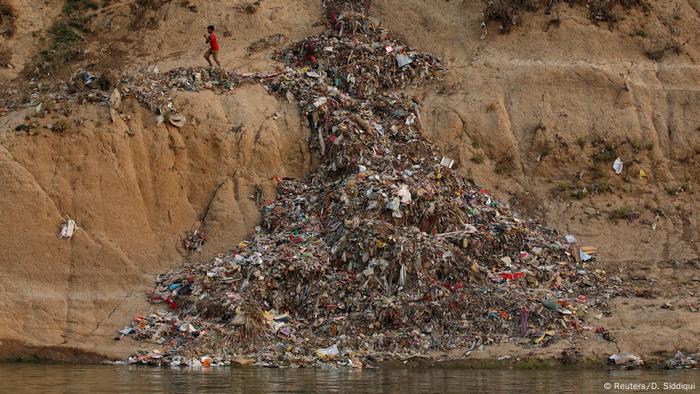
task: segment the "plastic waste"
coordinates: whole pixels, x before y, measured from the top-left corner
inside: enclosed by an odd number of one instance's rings
[[[696,369],[700,368],[700,353],[693,355],[685,356],[682,352],[678,351],[675,355],[664,363],[664,367],[667,369]]]
[[[168,120],[171,125],[180,128],[184,126],[185,118],[183,115],[177,112],[171,112],[169,115]]]
[[[581,261],[585,262],[590,260],[594,257],[585,252],[583,248],[579,248],[579,256]]]
[[[561,305],[556,302],[556,300],[550,299],[543,301],[543,305],[547,308],[554,311],[558,311],[562,309]]]
[[[319,349],[316,351],[316,355],[321,359],[323,360],[327,360],[336,358],[339,354],[339,350],[337,344],[335,344],[327,348]]]
[[[616,174],[621,174],[623,169],[623,161],[619,158],[617,158],[613,164],[613,168]]]
[[[635,354],[629,353],[622,353],[616,354],[611,355],[608,359],[608,364],[615,365],[622,365],[628,367],[636,367],[643,366],[644,362],[641,356]]]
[[[450,168],[452,168],[455,161],[447,157],[443,156],[440,164],[444,167],[452,169]]]
[[[92,83],[96,80],[96,76],[93,74],[89,72],[86,71],[82,73],[82,78],[85,85],[86,86],[91,87]]]
[[[68,217],[62,226],[59,234],[59,238],[62,239],[69,239],[73,236],[76,229],[77,229],[77,225],[75,221],[69,217]]]
[[[523,278],[526,276],[524,272],[507,273],[503,272],[505,273],[500,273],[499,276],[504,280],[514,280]]]
[[[135,329],[132,327],[125,327],[125,328],[118,330],[118,333],[125,336],[135,332]]]
[[[109,99],[110,101],[110,108],[117,109],[121,106],[122,98],[121,94],[119,90],[120,89],[115,88],[112,92]]]
[[[407,185],[403,184],[397,192],[398,197],[400,198],[400,202],[403,204],[407,204],[411,203],[411,193],[409,190]]]
[[[396,57],[397,62],[399,67],[404,67],[414,62],[412,58],[406,55],[402,54],[397,54]]]
[[[318,97],[314,102],[314,107],[318,108],[322,106],[327,103],[327,98],[325,97]]]

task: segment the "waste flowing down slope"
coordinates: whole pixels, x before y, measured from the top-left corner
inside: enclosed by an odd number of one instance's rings
[[[497,308],[476,326],[504,321],[515,338],[481,349],[468,324],[460,337],[428,324],[397,337],[403,320],[389,312],[406,299],[388,297],[367,322],[366,337],[382,323],[392,339],[339,340],[341,352],[360,347],[361,342],[387,357],[391,341],[409,349],[420,341],[434,357],[462,359],[474,343],[470,358],[556,358],[573,355],[602,360],[615,351],[636,352],[650,358],[697,352],[700,230],[697,180],[700,175],[700,113],[696,104],[700,87],[698,1],[662,0],[649,3],[649,9],[617,10],[617,23],[592,22],[587,7],[560,2],[550,11],[520,12],[509,34],[500,34],[498,21],[480,27],[484,2],[374,1],[369,11],[371,24],[384,26],[396,41],[438,56],[445,68],[433,82],[407,85],[403,97],[387,87],[398,76],[422,77],[406,72],[422,64],[423,57],[390,78],[367,83],[363,78],[377,71],[367,68],[337,82],[339,91],[353,97],[322,104],[324,117],[299,117],[300,93],[330,84],[335,72],[304,74],[317,68],[295,45],[275,56],[275,51],[326,29],[322,1],[160,1],[150,3],[116,0],[66,13],[66,2],[4,0],[13,8],[14,35],[0,34],[0,64],[9,54],[9,66],[0,69],[0,244],[6,252],[0,260],[0,357],[32,357],[69,360],[123,358],[137,350],[152,351],[159,344],[112,339],[137,313],[155,313],[142,296],[157,274],[173,269],[156,287],[156,295],[166,296],[165,285],[185,285],[177,267],[203,275],[214,257],[247,239],[260,242],[240,245],[220,260],[247,258],[270,239],[282,205],[304,188],[329,200],[299,202],[299,209],[322,226],[308,233],[324,236],[322,244],[303,237],[304,219],[293,217],[302,227],[285,240],[293,251],[310,244],[332,263],[369,280],[358,293],[372,299],[394,290],[405,265],[406,295],[427,290],[408,264],[384,266],[382,253],[392,253],[388,233],[413,245],[432,242],[471,263],[463,281],[449,277],[442,285],[445,299],[467,292],[453,287],[499,288],[500,274],[514,274],[505,287],[516,293],[529,289],[536,277],[545,288],[555,282],[528,271],[546,257],[574,264],[569,257],[544,246],[540,256],[513,245],[494,261],[473,254],[486,245],[462,234],[434,238],[454,224],[513,222],[516,229],[543,230],[524,218],[533,217],[599,250],[590,273],[614,293],[621,287],[626,295],[601,302],[589,296],[587,324],[573,336],[563,327],[550,337],[520,337],[519,311]],[[302,307],[271,305],[275,297],[256,294],[251,313],[266,312],[256,332],[267,334],[259,349],[273,355],[270,321],[299,338],[310,333]],[[391,124],[427,138],[411,153],[369,135],[339,154],[348,142],[329,139],[360,127],[373,131],[375,118],[388,139]],[[216,24],[229,76],[189,67],[203,62],[200,25]],[[421,215],[425,198],[451,202],[444,194],[464,185],[460,200],[489,214],[464,213],[451,204],[442,222],[435,223]],[[67,57],[60,68],[47,68],[46,61],[57,57],[54,25],[70,21],[80,36],[77,57]],[[349,322],[321,323],[319,344],[307,343],[272,363],[313,362],[315,346],[330,346],[329,334],[342,335]],[[348,212],[377,197],[377,207],[357,215],[359,221],[338,225],[357,245],[345,246],[345,261],[323,245],[339,243],[328,231]],[[366,154],[367,143],[398,150],[402,158],[387,164],[398,172],[382,179],[374,149]],[[356,56],[374,50],[339,51],[357,46],[334,41],[335,65],[363,66]],[[528,293],[530,335],[546,331],[536,318],[539,309],[555,318],[536,295]],[[70,240],[59,240],[57,234],[67,215],[76,220],[79,229]],[[367,106],[368,86],[380,93],[382,106],[404,114],[388,116],[374,104]],[[399,200],[400,218],[388,218],[382,194]],[[560,235],[546,230],[536,243],[549,241],[575,253]],[[245,336],[228,351],[252,354],[254,340]],[[180,347],[183,356],[207,352],[205,340]],[[383,51],[380,72],[397,67],[396,53]],[[324,304],[321,295],[301,294],[323,306],[358,310],[354,304]],[[328,122],[340,126],[330,134],[322,128],[324,156],[320,161],[319,129]],[[109,109],[113,86],[123,92],[122,104]],[[425,156],[416,174],[402,161]],[[329,59],[323,47],[309,47],[316,59]],[[405,225],[427,233],[394,234]],[[618,176],[611,166],[618,156],[625,164]],[[324,114],[342,116],[353,111],[350,120],[328,120]],[[451,170],[438,165],[443,156],[454,161]],[[143,106],[162,111],[162,124]],[[293,81],[308,84],[304,89],[280,86]],[[439,168],[440,184],[426,170]],[[179,307],[200,307],[185,297]],[[305,175],[320,164],[318,169],[309,185]],[[364,167],[354,183],[342,183]],[[329,160],[336,161],[336,172],[328,172]],[[198,321],[218,327],[205,315]],[[468,237],[473,250],[459,244]],[[249,266],[235,261],[247,275]],[[562,283],[579,283],[564,275]],[[370,192],[359,200],[357,191]],[[405,125],[409,113],[417,117]]]
[[[311,126],[311,145],[323,159],[320,167],[302,181],[280,180],[278,199],[264,206],[263,224],[253,238],[209,262],[189,264],[159,277],[157,288],[148,299],[165,304],[172,310],[138,318],[120,333],[163,344],[167,350],[134,357],[129,362],[160,364],[224,363],[246,356],[265,364],[308,364],[316,360],[350,360],[350,366],[373,361],[427,355],[431,350],[474,349],[481,345],[508,341],[527,346],[545,344],[554,338],[575,336],[583,329],[585,312],[594,305],[605,308],[606,299],[620,290],[595,271],[585,250],[568,246],[577,242],[517,216],[488,192],[466,181],[451,170],[452,163],[421,135],[421,107],[409,97],[389,90],[440,76],[440,61],[406,46],[367,18],[369,2],[330,1],[325,3],[329,29],[320,35],[301,41],[279,55],[289,67],[283,73],[260,77],[262,82],[278,97],[294,97]],[[215,86],[227,85],[222,79]]]
[[[444,89],[418,89],[412,92],[424,105],[426,136],[456,161],[458,171],[484,185],[528,214],[534,215],[557,227],[586,237],[586,242],[600,246],[602,260],[625,263],[694,259],[700,254],[697,180],[700,176],[700,109],[697,105],[700,89],[698,1],[654,1],[648,14],[634,8],[614,25],[591,23],[587,8],[559,4],[548,16],[542,11],[520,14],[520,23],[507,34],[498,34],[498,24],[488,24],[488,37],[480,40],[480,2],[446,2],[398,1],[388,0],[375,3],[371,14],[415,47],[435,53],[449,64]],[[668,50],[661,59],[649,59],[649,48],[664,47],[675,41],[684,43],[679,54]],[[629,220],[609,220],[615,210],[627,208],[640,216]],[[617,156],[625,162],[623,174],[616,176],[611,167]]]

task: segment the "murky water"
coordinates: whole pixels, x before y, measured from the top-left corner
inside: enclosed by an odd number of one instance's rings
[[[144,367],[35,364],[0,364],[0,393],[37,393],[48,392],[71,393],[191,393],[254,392],[351,392],[355,393],[414,392],[437,393],[462,392],[525,392],[548,393],[642,392],[646,389],[630,390],[629,384],[656,384],[656,391],[651,385],[649,391],[663,392],[664,384],[678,383],[687,384],[672,392],[699,392],[700,371],[621,371],[587,370],[480,370],[441,368],[364,370],[360,371],[325,371],[306,369],[245,369],[227,368],[205,369],[165,369]],[[611,385],[606,391],[606,383]]]

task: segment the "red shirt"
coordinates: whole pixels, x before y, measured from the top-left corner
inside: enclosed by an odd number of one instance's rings
[[[210,48],[213,51],[219,51],[220,49],[216,37],[214,33],[211,33],[209,36]]]

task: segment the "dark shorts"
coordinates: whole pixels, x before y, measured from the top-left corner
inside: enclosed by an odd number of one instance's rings
[[[214,60],[217,62],[219,62],[219,51],[215,51],[211,49],[209,49],[205,52],[204,57],[206,58],[210,58],[208,57],[213,56]]]

